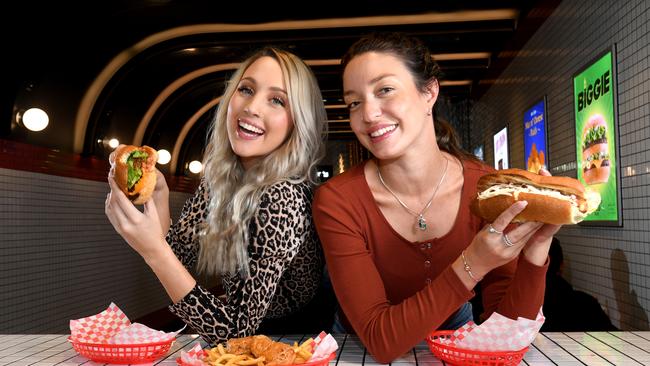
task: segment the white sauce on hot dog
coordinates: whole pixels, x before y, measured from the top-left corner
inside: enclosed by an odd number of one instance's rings
[[[517,200],[520,193],[526,193],[537,194],[546,196],[570,202],[572,206],[578,207],[575,195],[565,195],[558,191],[550,189],[540,188],[527,184],[527,185],[510,183],[508,184],[497,184],[478,194],[478,199],[485,199],[501,195],[512,196]]]

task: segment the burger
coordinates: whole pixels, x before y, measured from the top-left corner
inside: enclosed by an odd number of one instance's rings
[[[157,152],[152,147],[146,146],[120,145],[109,155],[109,161],[114,174],[114,179],[117,185],[134,204],[143,204],[150,199],[156,184],[156,176],[155,165],[157,161]]]
[[[584,187],[578,180],[568,177],[560,177],[544,176],[520,169],[506,169],[482,176],[477,183],[477,195],[471,205],[471,212],[489,222],[493,222],[499,215],[517,201],[527,201],[528,203],[524,210],[515,217],[513,222],[523,222],[532,221],[558,225],[573,224],[580,222],[597,209],[600,203],[600,194]]]
[[[582,165],[584,182],[588,185],[607,182],[610,174],[610,160],[607,137],[607,125],[602,115],[596,114],[589,118],[583,129],[582,138],[582,154],[583,158]]]

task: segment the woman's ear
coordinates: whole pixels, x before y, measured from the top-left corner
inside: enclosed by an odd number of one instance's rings
[[[429,109],[432,109],[436,101],[439,94],[439,84],[438,80],[434,78],[431,82],[426,85],[425,89],[425,93],[426,101],[429,106]]]

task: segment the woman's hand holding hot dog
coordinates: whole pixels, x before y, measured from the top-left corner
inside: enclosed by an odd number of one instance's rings
[[[523,251],[526,260],[535,265],[542,266],[546,262],[552,238],[561,226],[536,222],[526,222],[519,224],[512,229],[508,230],[514,218],[523,211],[528,203],[524,201],[517,201],[498,216],[496,220],[488,225],[476,235],[471,243],[464,252],[465,260],[471,267],[472,275],[476,278],[472,279],[467,276],[465,265],[460,257],[453,265],[455,271],[469,289],[473,288],[476,284],[475,280],[479,280],[490,271],[513,260]],[[549,172],[542,169],[539,174],[549,176]]]

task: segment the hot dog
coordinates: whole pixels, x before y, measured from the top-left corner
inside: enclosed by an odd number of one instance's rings
[[[119,187],[134,204],[143,204],[150,199],[156,184],[156,176],[155,165],[157,161],[157,151],[148,146],[119,145],[109,156],[109,162],[113,171],[115,181]]]
[[[473,201],[471,207],[472,212],[487,221],[492,222],[505,210],[517,201],[527,201],[528,204],[524,210],[514,218],[513,222],[520,222],[533,221],[559,225],[576,224],[597,209],[600,203],[600,194],[584,187],[578,180],[568,177],[560,177],[544,176],[519,169],[506,169],[482,176],[479,180],[477,186],[477,196]]]

